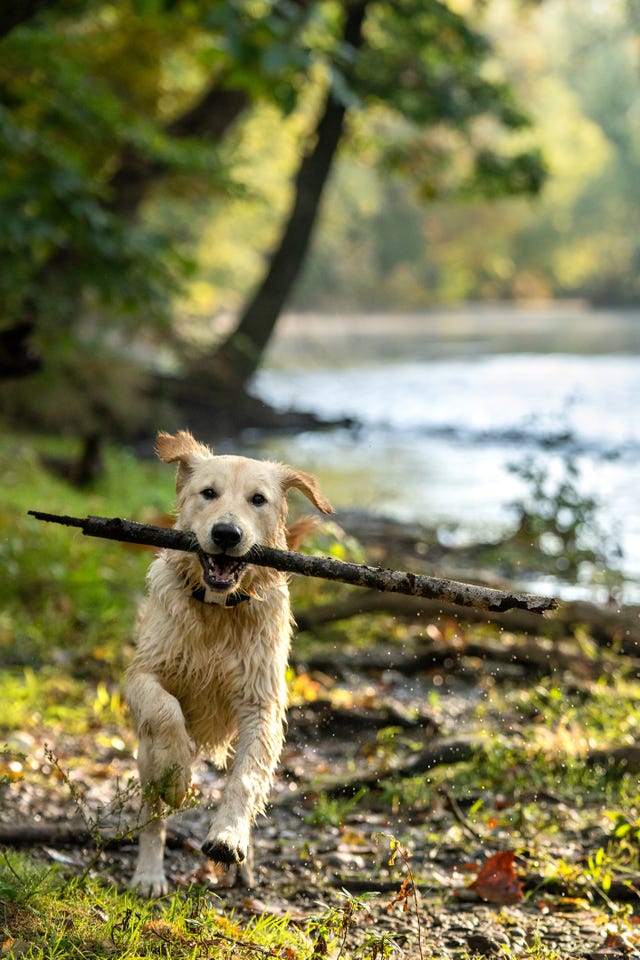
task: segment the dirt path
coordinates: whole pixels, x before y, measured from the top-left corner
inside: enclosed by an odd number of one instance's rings
[[[524,734],[524,721],[516,715],[493,716],[488,708],[480,725],[479,708],[486,699],[486,689],[476,681],[436,674],[408,678],[388,670],[376,675],[353,675],[339,687],[331,677],[301,674],[296,683],[297,705],[291,709],[288,739],[268,816],[260,821],[255,833],[255,886],[251,891],[227,888],[227,876],[204,861],[198,847],[206,833],[209,810],[217,801],[224,778],[201,760],[195,770],[195,785],[202,798],[198,805],[170,819],[169,875],[177,887],[211,899],[221,912],[244,916],[268,913],[302,922],[333,910],[333,925],[349,950],[359,943],[394,943],[410,957],[516,956],[609,958],[640,956],[633,911],[638,907],[637,878],[600,884],[594,864],[612,829],[598,793],[570,804],[565,790],[541,792],[518,766],[507,769],[501,784],[492,769],[484,785],[477,766],[467,780],[449,781],[454,765],[435,767],[411,780],[402,780],[393,771],[426,749],[460,738],[482,750],[494,740],[504,750],[505,728],[514,743]],[[23,777],[5,789],[0,828],[9,831],[21,823],[46,826],[78,817],[70,792],[83,796],[81,807],[106,837],[134,820],[137,800],[125,787],[134,773],[130,735],[118,729],[102,728],[82,737],[60,736],[50,745],[64,778],[43,748],[44,731],[23,734]],[[510,903],[505,877],[497,879],[497,904],[482,898],[470,885],[487,859],[500,851],[514,851],[515,893]],[[108,881],[124,886],[134,867],[135,843],[106,846],[92,868]],[[83,870],[95,851],[90,841],[62,843],[53,840],[38,844],[39,855],[74,873]],[[360,779],[378,785],[354,797]]]

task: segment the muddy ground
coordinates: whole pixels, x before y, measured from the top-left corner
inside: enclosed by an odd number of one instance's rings
[[[266,912],[303,922],[332,908],[353,914],[353,925],[343,931],[346,953],[369,938],[382,944],[386,936],[405,957],[529,956],[597,959],[640,956],[633,913],[639,906],[635,876],[603,891],[585,868],[609,836],[612,826],[598,797],[572,805],[562,791],[527,792],[526,771],[505,771],[504,783],[450,790],[441,772],[491,746],[492,738],[520,737],[519,715],[484,716],[483,727],[478,726],[478,704],[486,698],[487,683],[502,682],[474,657],[460,657],[454,674],[443,668],[409,677],[391,669],[352,669],[336,655],[334,676],[298,663],[297,703],[291,708],[287,741],[268,814],[256,825],[254,859],[255,886],[250,890],[228,887],[229,875],[206,862],[199,851],[210,813],[219,796],[224,777],[201,759],[194,770],[198,804],[169,820],[168,870],[172,883],[188,896],[206,896],[222,913],[245,917]],[[123,835],[135,821],[138,799],[127,787],[135,773],[132,738],[126,730],[96,725],[95,731],[76,737],[33,729],[14,736],[12,747],[25,750],[21,778],[5,788],[0,819],[2,837],[75,874],[89,868],[106,882],[124,886],[133,869],[137,846]],[[498,851],[514,851],[515,880],[497,878],[499,904],[483,898],[470,886],[484,862]],[[87,820],[94,833],[117,840],[100,851],[86,835]],[[417,777],[410,786],[396,771],[417,761]],[[22,824],[41,831],[37,840],[19,835]],[[402,847],[390,864],[393,837]],[[528,828],[526,818],[533,807],[536,814]],[[523,669],[522,683],[534,682]],[[405,882],[415,880],[416,896]]]

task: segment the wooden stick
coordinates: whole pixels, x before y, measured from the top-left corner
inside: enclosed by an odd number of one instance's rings
[[[247,555],[247,560],[254,565],[267,566],[283,571],[335,581],[382,591],[441,600],[458,606],[471,607],[496,612],[517,608],[540,614],[557,609],[556,599],[525,593],[512,593],[451,580],[379,568],[256,545]],[[200,552],[199,545],[193,533],[143,524],[124,519],[90,516],[83,519],[33,511],[28,513],[36,519],[81,528],[84,535],[191,552]]]

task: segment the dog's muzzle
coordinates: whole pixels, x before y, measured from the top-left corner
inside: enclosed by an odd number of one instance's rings
[[[199,557],[203,572],[203,579],[211,589],[223,591],[229,590],[235,587],[248,562],[245,558],[232,557],[225,554],[212,554],[200,552]]]

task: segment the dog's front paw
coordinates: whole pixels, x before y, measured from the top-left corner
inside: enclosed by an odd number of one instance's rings
[[[136,870],[130,884],[130,888],[141,896],[147,898],[156,898],[166,895],[169,891],[169,885],[166,877],[163,871]]]
[[[216,837],[211,839],[207,839],[202,846],[202,851],[210,860],[228,867],[226,886],[252,888],[254,884],[252,847],[250,843],[246,848],[227,839]]]
[[[217,863],[229,866],[242,864],[246,857],[246,849],[228,838],[222,837],[208,837],[203,844],[201,849],[207,858]]]

